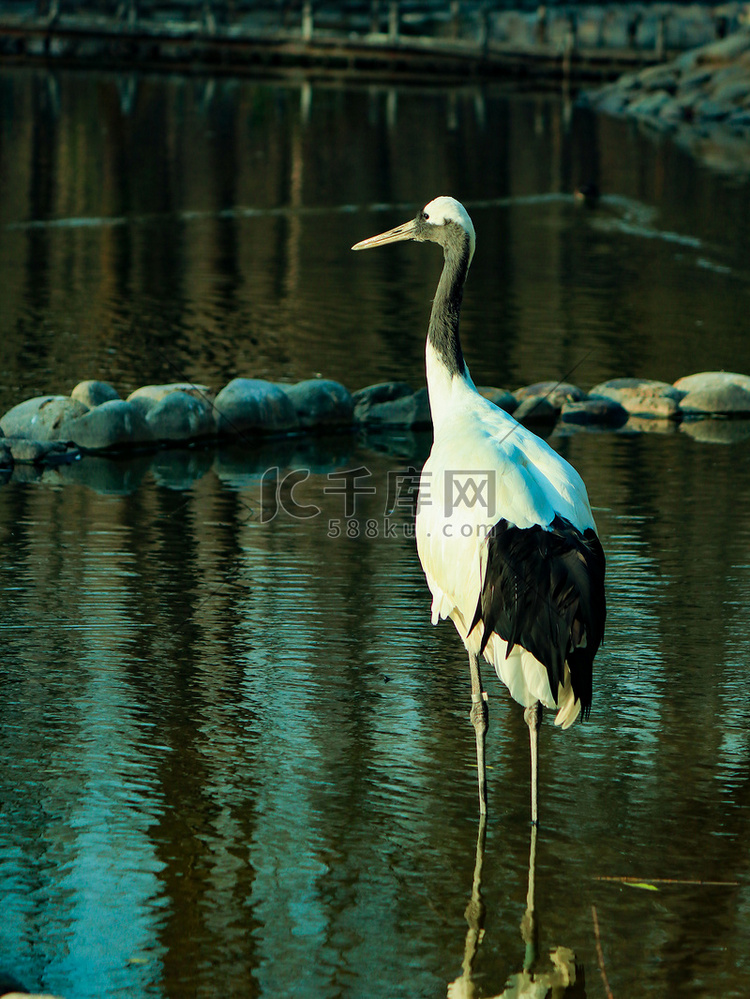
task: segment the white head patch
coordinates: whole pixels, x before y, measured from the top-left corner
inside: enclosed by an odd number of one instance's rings
[[[423,210],[425,217],[430,224],[442,225],[448,222],[454,222],[461,226],[469,235],[471,247],[471,256],[473,256],[476,240],[474,227],[471,218],[462,204],[452,197],[446,196],[439,196],[426,205]]]

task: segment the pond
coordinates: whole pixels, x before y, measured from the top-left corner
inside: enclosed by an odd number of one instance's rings
[[[576,966],[567,995],[596,997],[613,996],[744,997],[750,966],[750,718],[744,688],[750,640],[750,428],[737,420],[675,425],[654,422],[616,432],[554,432],[550,439],[586,480],[608,560],[608,629],[597,660],[592,718],[563,733],[547,722],[541,735],[540,828],[535,845],[536,940],[524,925],[530,860],[528,741],[522,711],[490,674],[489,821],[479,858],[474,744],[465,653],[452,625],[430,626],[429,595],[413,544],[413,510],[394,500],[393,479],[419,467],[429,450],[429,433],[346,434],[84,461],[42,473],[20,469],[0,489],[1,589],[0,824],[0,970],[61,997],[364,997],[501,995],[544,995],[555,960]],[[479,235],[461,323],[467,359],[476,383],[512,387],[554,377],[590,386],[625,374],[667,379],[719,367],[749,373],[750,187],[696,166],[681,151],[620,121],[594,118],[557,94],[529,95],[499,88],[419,89],[10,70],[0,72],[0,185],[0,407],[96,377],[112,382],[123,396],[144,383],[186,380],[219,388],[237,374],[289,382],[323,373],[354,389],[388,378],[423,385],[424,331],[441,260],[434,247],[406,243],[362,255],[348,252],[353,242],[405,220],[436,194],[452,193],[468,206]],[[293,516],[274,486],[289,470],[298,473]],[[576,205],[574,187],[594,181],[603,193],[595,208]],[[360,485],[349,509],[341,484],[356,471]]]

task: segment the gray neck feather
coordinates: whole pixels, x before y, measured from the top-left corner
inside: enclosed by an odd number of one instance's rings
[[[452,376],[465,376],[466,368],[459,336],[459,321],[464,285],[469,264],[469,240],[467,235],[459,244],[449,243],[444,246],[444,266],[433,303],[428,332],[428,339]]]

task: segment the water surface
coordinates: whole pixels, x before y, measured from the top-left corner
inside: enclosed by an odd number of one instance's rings
[[[449,624],[433,629],[408,506],[394,503],[390,485],[425,459],[428,435],[304,439],[83,462],[39,475],[29,470],[0,487],[2,638],[0,882],[4,892],[0,961],[26,984],[69,997],[442,996],[462,973],[478,833],[465,652]],[[423,384],[423,332],[440,261],[431,247],[404,245],[355,256],[351,243],[402,220],[436,194],[451,192],[469,204],[479,234],[462,323],[467,356],[476,381],[507,386],[565,375],[585,386],[626,373],[666,378],[720,366],[750,372],[747,339],[747,188],[694,167],[683,154],[620,123],[571,114],[556,96],[532,97],[495,91],[386,90],[6,71],[1,74],[0,280],[3,408],[40,391],[68,391],[81,377],[106,377],[124,394],[142,383],[187,378],[216,387],[237,374],[292,380],[321,372],[354,388],[387,377]],[[542,732],[541,818],[537,857],[538,971],[550,969],[549,950],[571,947],[580,967],[573,995],[603,996],[592,915],[596,906],[608,979],[615,996],[744,996],[750,965],[748,719],[743,688],[750,645],[750,439],[743,424],[707,423],[669,432],[557,434],[551,442],[582,471],[608,557],[609,630],[598,659],[592,719],[563,734],[547,723]],[[482,876],[485,930],[470,969],[477,995],[494,996],[522,969],[529,851],[527,734],[520,709],[490,675],[490,815]],[[320,512],[305,520],[288,515],[262,481],[271,468],[310,471],[294,498]],[[575,184],[593,178],[605,194],[599,208],[581,211],[570,196]],[[355,470],[366,488],[347,515],[339,474]]]

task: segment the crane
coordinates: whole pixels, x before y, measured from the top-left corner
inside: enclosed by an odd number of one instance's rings
[[[483,655],[523,709],[529,732],[531,763],[531,822],[538,825],[538,735],[544,707],[556,710],[555,723],[566,730],[580,714],[587,718],[591,708],[593,661],[603,637],[606,614],[604,584],[605,562],[585,486],[578,472],[551,447],[478,392],[464,359],[458,329],[465,280],[475,251],[475,229],[464,206],[451,197],[441,196],[429,202],[412,220],[354,245],[356,251],[404,240],[431,241],[443,247],[444,264],[431,310],[426,343],[426,372],[434,436],[431,452],[421,472],[416,521],[417,550],[432,597],[432,623],[451,618],[468,652],[471,681],[471,720],[475,729],[480,816],[487,815],[485,740],[490,715],[478,660]]]

